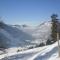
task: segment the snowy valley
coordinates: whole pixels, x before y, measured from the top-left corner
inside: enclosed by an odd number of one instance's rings
[[[3,40],[1,41],[2,43],[1,44],[5,45],[3,46],[7,48],[8,49],[4,49],[6,50],[2,52],[1,50],[0,53],[1,51],[0,56],[0,60],[54,60],[58,58],[58,51],[57,42],[51,45],[46,45],[46,42],[46,41],[52,37],[50,37],[51,33],[51,22],[45,22],[43,23],[38,26],[30,27],[32,26],[22,25],[10,25],[4,24],[2,29],[1,27],[0,30],[0,40]],[[42,43],[44,43],[45,45],[44,47],[43,45],[43,47],[39,45]]]
[[[1,38],[0,39],[5,41],[4,42],[3,44],[6,43],[4,44],[8,47],[6,48],[15,47],[26,48],[35,47],[39,45],[41,44],[39,43],[43,43],[46,44],[46,42],[50,36],[51,32],[51,22],[44,22],[43,24],[39,24],[41,25],[34,27],[36,26],[33,27],[25,25],[24,26],[22,25],[13,25],[15,26],[10,25],[6,25],[2,26],[5,28],[0,28],[0,36]]]

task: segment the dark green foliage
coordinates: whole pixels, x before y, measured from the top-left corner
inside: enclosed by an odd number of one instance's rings
[[[30,49],[35,48],[32,46],[27,49]]]
[[[59,33],[59,40],[60,38],[60,31]]]
[[[41,47],[46,45],[42,42],[42,44],[41,42],[38,46],[37,44],[36,47]]]
[[[39,47],[45,46],[46,45],[42,42],[43,43],[40,43]]]
[[[18,52],[20,52],[19,48],[17,51]]]
[[[55,42],[48,39],[46,43],[46,45],[49,45],[54,43]]]
[[[58,21],[57,16],[58,15],[54,14],[51,16],[52,20],[52,28],[51,26],[52,31],[51,38],[52,36],[52,41],[56,42],[57,40],[57,23]]]

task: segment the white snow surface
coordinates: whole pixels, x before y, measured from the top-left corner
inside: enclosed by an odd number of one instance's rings
[[[55,43],[54,44],[42,47],[32,49],[24,51],[11,53],[12,52],[9,53],[0,55],[0,60],[58,60],[59,59],[58,56],[58,46],[57,48],[58,44],[57,42]]]

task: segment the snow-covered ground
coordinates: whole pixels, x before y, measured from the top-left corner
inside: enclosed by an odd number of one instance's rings
[[[59,59],[58,56],[58,47],[56,46],[58,46],[57,42],[55,43],[54,44],[42,47],[32,49],[24,51],[11,53],[4,54],[0,55],[0,60],[58,60]]]
[[[60,58],[58,57],[54,60],[60,60]]]

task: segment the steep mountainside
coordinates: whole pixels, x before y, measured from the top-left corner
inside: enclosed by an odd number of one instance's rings
[[[43,22],[45,23],[38,25],[40,26],[33,27],[25,25],[16,25],[12,26],[12,25],[3,24],[3,28],[0,28],[0,38],[1,36],[0,41],[2,40],[5,41],[5,42],[8,48],[9,47],[26,47],[24,48],[38,45],[43,42],[45,43],[48,39],[50,37],[51,31],[51,22]]]

